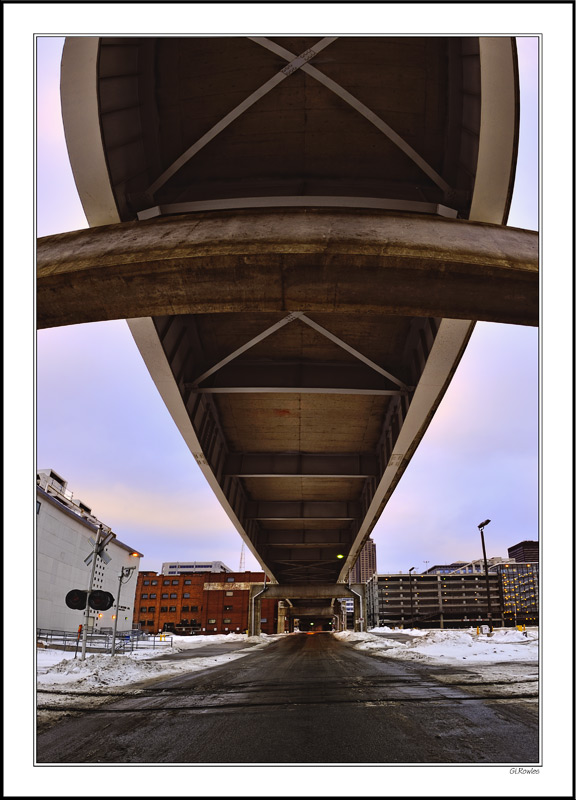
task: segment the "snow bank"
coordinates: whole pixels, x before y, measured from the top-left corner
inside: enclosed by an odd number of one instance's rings
[[[66,685],[78,689],[90,687],[122,686],[157,677],[170,676],[185,672],[193,672],[216,666],[242,657],[254,650],[268,645],[280,636],[265,635],[249,637],[244,634],[232,636],[220,635],[189,637],[173,636],[173,646],[160,649],[146,648],[122,655],[89,654],[83,662],[79,655],[74,659],[74,653],[55,650],[37,650],[38,689]],[[176,661],[153,661],[157,656],[176,653],[224,642],[243,642],[253,646],[215,656],[199,657]]]
[[[533,628],[526,631],[526,636],[516,629],[497,629],[491,634],[476,634],[476,628],[458,630],[404,630],[400,632],[410,634],[413,638],[407,641],[400,641],[392,637],[376,636],[371,633],[362,634],[358,633],[352,635],[354,639],[349,638],[347,631],[335,635],[339,638],[354,642],[353,646],[360,650],[369,650],[374,654],[396,659],[448,663],[459,663],[463,660],[475,662],[534,661],[538,660],[538,628]]]

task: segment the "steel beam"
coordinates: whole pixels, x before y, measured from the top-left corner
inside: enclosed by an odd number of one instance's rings
[[[351,538],[347,530],[327,530],[326,529],[301,531],[301,530],[292,531],[279,530],[264,530],[259,533],[258,540],[259,547],[291,547],[296,548],[319,547],[327,547],[331,546],[343,548],[349,546]]]
[[[378,461],[375,455],[371,454],[235,454],[228,455],[223,470],[224,475],[240,477],[300,477],[330,478],[335,477],[363,479],[369,477],[377,477],[379,473]]]
[[[246,519],[271,520],[312,519],[328,519],[349,520],[358,519],[360,515],[360,506],[357,502],[324,501],[264,501],[260,502],[248,502],[246,510]]]
[[[333,80],[311,65],[306,64],[302,66],[302,70],[322,84],[347,103],[370,122],[403,152],[446,193],[450,190],[450,186],[397,132],[357,98]],[[290,61],[296,57],[290,51],[265,37],[249,37],[254,41],[266,48]]]

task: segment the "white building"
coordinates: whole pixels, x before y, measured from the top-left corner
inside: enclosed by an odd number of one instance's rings
[[[229,573],[233,571],[221,561],[188,562],[164,562],[162,565],[162,570],[161,574],[166,575],[175,575],[187,573],[200,573],[204,572],[223,573]]]
[[[96,518],[88,506],[74,497],[65,480],[52,470],[42,470],[37,473],[36,502],[36,627],[53,630],[76,631],[84,621],[84,611],[67,608],[65,601],[67,593],[73,589],[88,590],[91,570],[84,560],[94,550],[88,539],[95,539],[100,527],[107,533],[112,531]],[[100,557],[96,558],[93,588],[110,592],[116,601],[108,611],[97,612],[90,609],[89,627],[95,631],[113,627],[118,596],[119,580],[122,567],[134,568],[131,576],[121,588],[117,628],[119,632],[132,629],[135,590],[141,554],[118,540],[114,535],[105,550],[110,559],[108,565]]]

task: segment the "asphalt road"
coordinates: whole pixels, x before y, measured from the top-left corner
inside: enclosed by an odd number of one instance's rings
[[[80,712],[75,704],[73,715],[38,735],[36,763],[309,764],[471,764],[529,764],[538,762],[538,711],[535,683],[518,682],[516,693],[511,695],[509,684],[487,668],[477,671],[394,661],[361,653],[329,634],[290,634],[266,647],[220,667],[129,687],[130,695]],[[524,672],[536,672],[534,665],[524,665]]]

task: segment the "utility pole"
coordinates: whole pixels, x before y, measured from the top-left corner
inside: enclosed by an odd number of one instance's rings
[[[119,581],[116,605],[116,613],[114,623],[111,648],[111,655],[115,656],[115,648],[120,602],[121,587],[123,582],[127,583],[131,576],[135,568],[136,567],[122,567],[119,577]],[[126,577],[126,581],[122,580]]]
[[[90,537],[88,541],[92,544],[93,550],[85,560],[86,565],[91,564],[91,568],[88,591],[87,591],[82,638],[82,643],[81,660],[84,661],[86,657],[86,652],[88,627],[90,608],[90,595],[93,589],[93,584],[97,557],[100,557],[105,563],[109,563],[111,559],[104,551],[105,546],[116,536],[110,530],[104,537],[102,529],[104,527],[100,524],[95,540]]]

